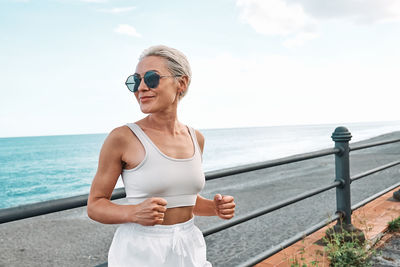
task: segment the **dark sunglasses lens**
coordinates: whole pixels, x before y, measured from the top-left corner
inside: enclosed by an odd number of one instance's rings
[[[140,86],[141,79],[139,75],[133,75],[134,82],[135,84],[133,90],[133,92],[137,92],[138,90],[139,84]]]
[[[146,84],[149,88],[153,88],[153,89],[158,87],[160,79],[160,75],[155,72],[151,71],[148,71],[144,76],[144,80]]]
[[[134,75],[132,75],[128,77],[125,83],[128,88],[131,92],[136,92],[140,83],[140,79]]]

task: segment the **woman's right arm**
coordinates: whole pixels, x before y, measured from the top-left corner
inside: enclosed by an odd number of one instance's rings
[[[110,201],[111,196],[122,169],[122,157],[124,149],[127,147],[127,140],[124,135],[124,129],[121,127],[112,131],[106,139],[102,147],[100,154],[98,168],[95,176],[93,180],[88,200],[87,213],[90,218],[101,223],[110,224],[118,224],[130,222],[135,222],[144,225],[152,225],[162,223],[165,211],[166,200],[159,198],[150,198],[137,205],[122,205],[116,204]]]

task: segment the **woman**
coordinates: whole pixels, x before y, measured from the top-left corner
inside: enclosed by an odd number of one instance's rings
[[[235,204],[232,196],[222,196],[218,193],[212,201],[198,195],[205,182],[204,174],[201,167],[201,155],[204,145],[204,137],[200,132],[179,122],[177,116],[178,103],[186,93],[191,79],[190,66],[185,56],[178,50],[164,46],[153,46],[144,51],[140,57],[135,74],[128,77],[126,85],[134,94],[142,112],[149,115],[135,123],[131,123],[113,130],[106,139],[100,153],[98,169],[93,181],[88,201],[88,215],[91,219],[108,224],[121,224],[117,230],[109,250],[108,266],[212,266],[206,259],[206,249],[204,239],[201,232],[193,223],[193,215],[206,216],[218,216],[223,219],[230,219],[234,216]],[[121,173],[127,196],[128,205],[119,205],[110,201],[111,194]]]

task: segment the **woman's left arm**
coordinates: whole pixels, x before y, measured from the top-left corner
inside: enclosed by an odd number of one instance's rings
[[[227,196],[221,196],[220,194],[216,194],[213,200],[207,199],[199,195],[197,197],[196,203],[193,211],[194,215],[201,216],[218,216],[222,219],[231,219],[234,215],[235,209],[235,205],[234,198],[231,196],[225,195]]]
[[[231,196],[222,196],[219,194],[215,195],[213,200],[207,199],[199,195],[197,195],[196,203],[194,207],[194,214],[198,216],[218,216],[223,219],[230,219],[234,216],[235,206],[234,198]],[[204,136],[200,132],[196,130],[196,137],[200,147],[202,153],[203,152],[204,144]]]

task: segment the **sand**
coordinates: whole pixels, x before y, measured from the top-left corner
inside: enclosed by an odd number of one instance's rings
[[[104,225],[90,220],[86,214],[86,207],[40,216],[0,225],[0,266],[93,266],[103,263],[107,260],[107,252],[117,225]],[[329,191],[221,232],[206,238],[208,258],[215,266],[234,266],[238,263],[267,249],[323,220],[327,220],[335,210],[335,189]],[[208,181],[202,195],[210,198],[216,193],[233,195],[237,204],[237,215],[241,215],[253,210],[296,195],[313,188],[331,183],[334,179],[334,155],[291,164]],[[351,175],[362,172],[399,159],[400,151],[400,142],[388,145],[351,152]],[[352,183],[352,205],[400,181],[400,168],[396,166]],[[214,224],[222,222],[216,217],[195,217],[195,223],[203,230]],[[373,138],[373,141],[400,138],[400,131]]]

